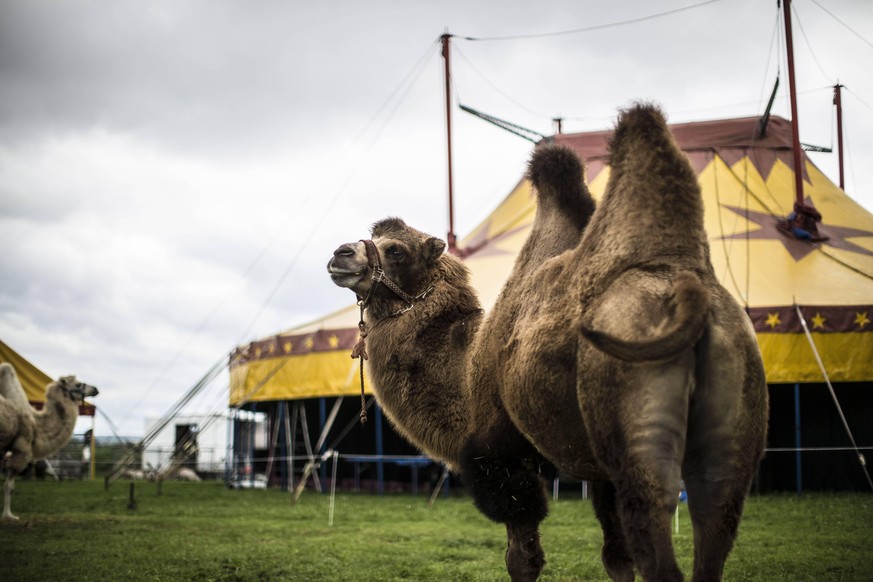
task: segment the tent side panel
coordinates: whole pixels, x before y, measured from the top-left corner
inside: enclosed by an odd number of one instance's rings
[[[230,405],[238,405],[245,402],[256,402],[282,400],[291,400],[327,396],[360,395],[359,361],[351,359],[349,351],[339,350],[259,360],[233,365],[231,371]],[[365,381],[366,393],[371,393],[369,383]]]
[[[14,368],[30,403],[41,403],[45,401],[45,388],[53,380],[47,375],[3,342],[0,340],[0,362],[10,363]]]
[[[805,334],[767,333],[758,333],[757,337],[764,361],[768,383],[823,382],[823,376]],[[812,333],[813,339],[831,382],[854,382],[873,381],[873,331],[860,333]]]

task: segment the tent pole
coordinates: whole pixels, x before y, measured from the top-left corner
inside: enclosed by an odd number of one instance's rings
[[[790,6],[791,0],[783,0],[783,11],[786,39],[787,60],[789,81],[789,94],[790,98],[794,169],[796,202],[803,205],[803,186],[802,153],[799,137],[799,129],[795,73],[793,55],[793,45]]]
[[[319,400],[319,416],[320,430],[324,431],[326,419],[326,401],[324,397],[320,397]],[[320,468],[320,477],[323,482],[327,482],[327,467],[323,462]],[[323,441],[321,445],[316,452],[320,456],[325,453]]]
[[[256,461],[255,456],[255,437],[257,417],[257,403],[251,403],[251,407],[252,419],[249,425],[248,436],[248,448],[251,465],[250,480],[250,485],[254,488],[255,476],[255,465]]]
[[[294,452],[292,444],[290,413],[287,399],[282,402],[284,417],[285,451],[285,482],[283,490],[289,490],[293,488],[293,471],[294,465],[293,456]]]
[[[228,423],[226,433],[225,464],[225,473],[224,477],[225,485],[228,488],[233,470],[236,468],[235,463],[235,433],[234,429],[236,420],[236,409],[231,405],[228,416]]]
[[[454,230],[453,185],[452,156],[452,134],[451,111],[451,86],[450,63],[450,40],[452,35],[447,32],[440,36],[442,47],[442,55],[444,59],[445,94],[447,150],[447,180],[448,196],[449,228],[447,237],[448,249],[451,253],[456,253],[456,238]]]
[[[794,389],[795,419],[795,430],[796,484],[797,494],[801,496],[803,491],[802,482],[802,457],[801,448],[802,444],[801,439],[800,390],[800,384],[796,382]]]
[[[843,134],[842,129],[842,125],[841,84],[838,83],[833,86],[834,92],[834,104],[836,108],[837,128],[838,154],[839,176],[839,186],[841,190],[845,191],[844,174]]]
[[[304,468],[303,474],[295,489],[291,501],[292,505],[296,504],[304,489],[308,479],[311,475],[318,492],[322,492],[317,472],[314,470],[317,464],[326,460],[327,455],[323,454],[319,458],[312,454],[312,449],[309,443],[308,437],[306,437],[307,450],[309,451],[309,460]],[[323,446],[336,418],[345,396],[339,396],[336,400],[317,442],[315,449],[321,451]],[[305,424],[305,414],[302,418]],[[308,434],[308,428],[305,434]]]
[[[304,469],[304,475],[301,479],[301,483],[298,484],[298,488],[304,486],[310,474],[312,475],[315,488],[318,493],[322,493],[321,486],[321,482],[317,473],[312,473],[312,470],[316,463],[316,456],[313,450],[309,436],[308,422],[306,414],[305,406],[300,406],[300,417],[304,443],[307,454],[308,460],[307,464]],[[316,452],[320,448],[321,444],[319,441],[315,448]],[[299,494],[295,494],[295,502]]]
[[[91,431],[91,437],[88,445],[90,448],[90,480],[95,480],[96,476],[96,440],[95,436],[96,420],[96,413],[92,414]]]
[[[300,415],[299,409],[300,405],[299,401],[295,401],[293,405],[293,412],[291,418],[291,428],[290,433],[291,437],[291,445],[289,457],[290,461],[290,481],[289,490],[293,490],[295,486],[295,457],[298,447],[297,443],[298,419]]]
[[[281,419],[279,415],[280,410],[278,404],[274,410],[274,414],[267,416],[270,418],[272,425],[271,435],[267,462],[267,466],[265,472],[268,484],[271,480],[271,476],[275,462],[276,450],[278,443],[279,430]]]

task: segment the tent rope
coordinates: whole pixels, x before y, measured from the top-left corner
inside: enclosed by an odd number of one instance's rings
[[[857,445],[844,414],[819,353],[816,347],[813,339],[801,310],[796,303],[794,306],[799,318],[806,337],[811,347],[816,360],[822,373],[843,425],[869,485],[873,491],[873,482],[867,469],[865,457]]]
[[[733,245],[733,240],[729,245],[722,214],[722,212],[717,212],[718,220],[721,237],[720,237],[725,258],[725,269],[729,276],[735,290],[742,298],[747,312],[749,301],[748,294],[744,295],[737,281],[731,261],[731,248]],[[722,207],[718,178],[718,160],[721,159],[714,148],[709,152],[711,156],[710,163],[713,170],[713,182],[716,199],[716,203],[720,209]],[[749,229],[746,225],[746,234],[748,235]],[[745,243],[748,249],[748,238]],[[735,224],[739,217],[735,218]]]

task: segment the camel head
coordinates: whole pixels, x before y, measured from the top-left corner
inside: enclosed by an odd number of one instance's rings
[[[92,397],[98,395],[99,391],[96,387],[77,381],[76,377],[72,375],[60,377],[58,381],[53,384],[64,396],[77,404],[81,404],[86,397]]]
[[[423,292],[428,283],[429,274],[437,263],[446,246],[443,241],[407,226],[400,218],[387,218],[374,224],[371,230],[372,239],[343,244],[335,250],[327,266],[328,272],[336,285],[350,289],[360,298],[365,301],[371,298],[400,298],[406,300]]]

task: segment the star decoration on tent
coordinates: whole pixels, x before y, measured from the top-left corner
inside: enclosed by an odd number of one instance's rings
[[[812,319],[813,329],[823,329],[825,324],[826,320],[818,311]]]
[[[778,313],[772,313],[768,312],[768,315],[766,320],[766,324],[772,329],[773,329],[781,323]]]
[[[795,261],[799,261],[818,248],[820,244],[873,257],[873,251],[851,242],[846,238],[853,237],[873,237],[873,231],[823,224],[819,224],[819,233],[830,238],[825,241],[815,244],[788,236],[780,231],[777,226],[779,218],[769,213],[759,212],[722,204],[723,207],[760,226],[759,230],[728,235],[720,238],[725,239],[779,240]],[[806,203],[812,205],[811,199],[807,198]]]
[[[856,312],[856,317],[855,315],[854,323],[860,327],[860,328],[864,328],[870,321],[867,312]]]

